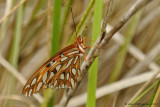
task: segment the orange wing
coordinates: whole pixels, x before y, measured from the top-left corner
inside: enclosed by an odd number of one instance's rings
[[[64,88],[74,88],[78,80],[77,80],[81,73],[80,70],[80,54],[78,48],[71,48],[67,50],[67,48],[65,48],[59,52],[54,56],[51,58],[35,72],[27,82],[24,87],[22,93],[23,94],[27,96],[33,95],[33,94],[38,92],[46,88],[57,88],[55,89]]]

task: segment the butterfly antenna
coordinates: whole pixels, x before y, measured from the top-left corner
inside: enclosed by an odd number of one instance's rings
[[[84,35],[88,27],[89,26],[85,26],[85,29],[84,27],[83,31],[81,35]]]
[[[73,13],[71,5],[70,7],[72,15],[73,22],[74,24],[76,36],[77,36],[76,28],[76,24],[75,23]]]

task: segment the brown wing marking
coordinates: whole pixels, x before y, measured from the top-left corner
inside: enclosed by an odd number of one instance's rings
[[[80,57],[77,53],[76,55],[72,56],[74,55],[67,56],[69,57],[68,60],[67,60],[62,63],[61,62],[62,66],[56,74],[56,76],[54,76],[49,82],[48,80],[49,87],[58,89],[61,88],[74,88],[77,82],[77,77],[81,76],[80,75],[80,73],[78,73],[80,70]],[[74,65],[75,60],[76,62]],[[77,59],[74,58],[77,57]]]
[[[74,72],[75,70],[80,72],[80,57],[78,53],[74,53],[72,54],[63,56],[61,55],[60,55],[57,57],[62,56],[60,59],[55,61],[53,57],[50,59],[41,67],[33,74],[24,87],[22,93],[26,95],[27,96],[29,96],[42,90],[49,87],[53,88],[60,88],[69,87],[73,88],[74,83],[78,82],[77,81],[77,77],[80,76],[78,72],[76,72],[76,75],[75,75],[71,72],[73,71],[72,68],[75,68]],[[67,81],[67,74],[69,71],[69,78]],[[68,61],[72,62],[71,63],[70,65],[66,65],[70,62]],[[70,52],[65,51],[67,52],[62,53],[65,54]],[[77,55],[79,57],[76,59]],[[71,61],[70,61],[71,59],[73,60]],[[75,49],[74,50],[75,52]]]

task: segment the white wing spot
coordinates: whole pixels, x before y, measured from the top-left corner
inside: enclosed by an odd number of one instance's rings
[[[75,61],[74,59],[74,63],[75,65],[77,61],[79,56],[76,56]]]
[[[74,87],[74,79],[72,77],[71,80],[72,87]]]
[[[54,75],[54,73],[52,71],[49,78],[49,81]]]
[[[54,87],[55,87],[57,83],[57,79],[54,83]]]
[[[46,89],[48,87],[46,83],[45,86]]]
[[[67,68],[71,65],[73,58],[71,58],[68,62],[66,66],[65,66],[63,70]]]
[[[50,62],[51,66],[53,63],[54,62]]]
[[[48,72],[48,70],[43,76],[43,83],[45,83],[47,78]]]
[[[80,56],[84,56],[84,54],[79,54]]]
[[[28,85],[24,88],[26,89],[30,87],[30,85]]]
[[[37,78],[34,78],[31,84],[32,85],[34,85],[36,82]]]
[[[52,86],[51,84],[51,88],[54,88],[53,84]]]
[[[37,87],[36,91],[39,91],[40,87],[41,89],[42,83],[43,82],[40,82]]]
[[[51,63],[47,64],[47,67],[50,67],[53,63],[54,62],[49,62]]]
[[[72,72],[75,77],[76,74],[76,69],[74,68],[72,68]]]
[[[64,88],[64,84],[62,84],[62,88]]]
[[[80,70],[78,68],[78,76],[82,75],[81,74]]]
[[[74,51],[70,53],[67,54],[70,55],[74,54],[79,53],[78,49],[77,51]]]
[[[56,61],[53,63],[52,61],[52,66],[58,62]]]
[[[26,92],[25,94],[26,98],[28,96],[28,92]]]
[[[54,88],[54,86],[50,84],[49,85],[50,88]]]
[[[84,53],[84,49],[80,46],[82,45],[79,45],[79,49]]]
[[[61,66],[62,65],[58,65],[56,68],[57,72],[60,70]]]
[[[61,61],[63,61],[69,58],[67,57],[63,57],[65,58],[61,58]]]
[[[31,95],[32,91],[32,89],[30,89],[29,93],[29,97]]]
[[[68,88],[68,87],[67,83],[64,88]]]
[[[60,79],[64,80],[64,74],[61,74]]]
[[[69,73],[67,73],[67,77],[66,80],[69,80]]]

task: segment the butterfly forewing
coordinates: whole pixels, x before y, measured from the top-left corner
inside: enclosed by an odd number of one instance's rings
[[[54,56],[51,58],[35,72],[28,81],[24,87],[22,93],[26,95],[27,96],[29,96],[42,90],[46,88],[59,88],[74,88],[77,82],[77,78],[79,77],[81,73],[80,72],[80,54],[78,48],[73,48],[72,44],[59,52]]]

